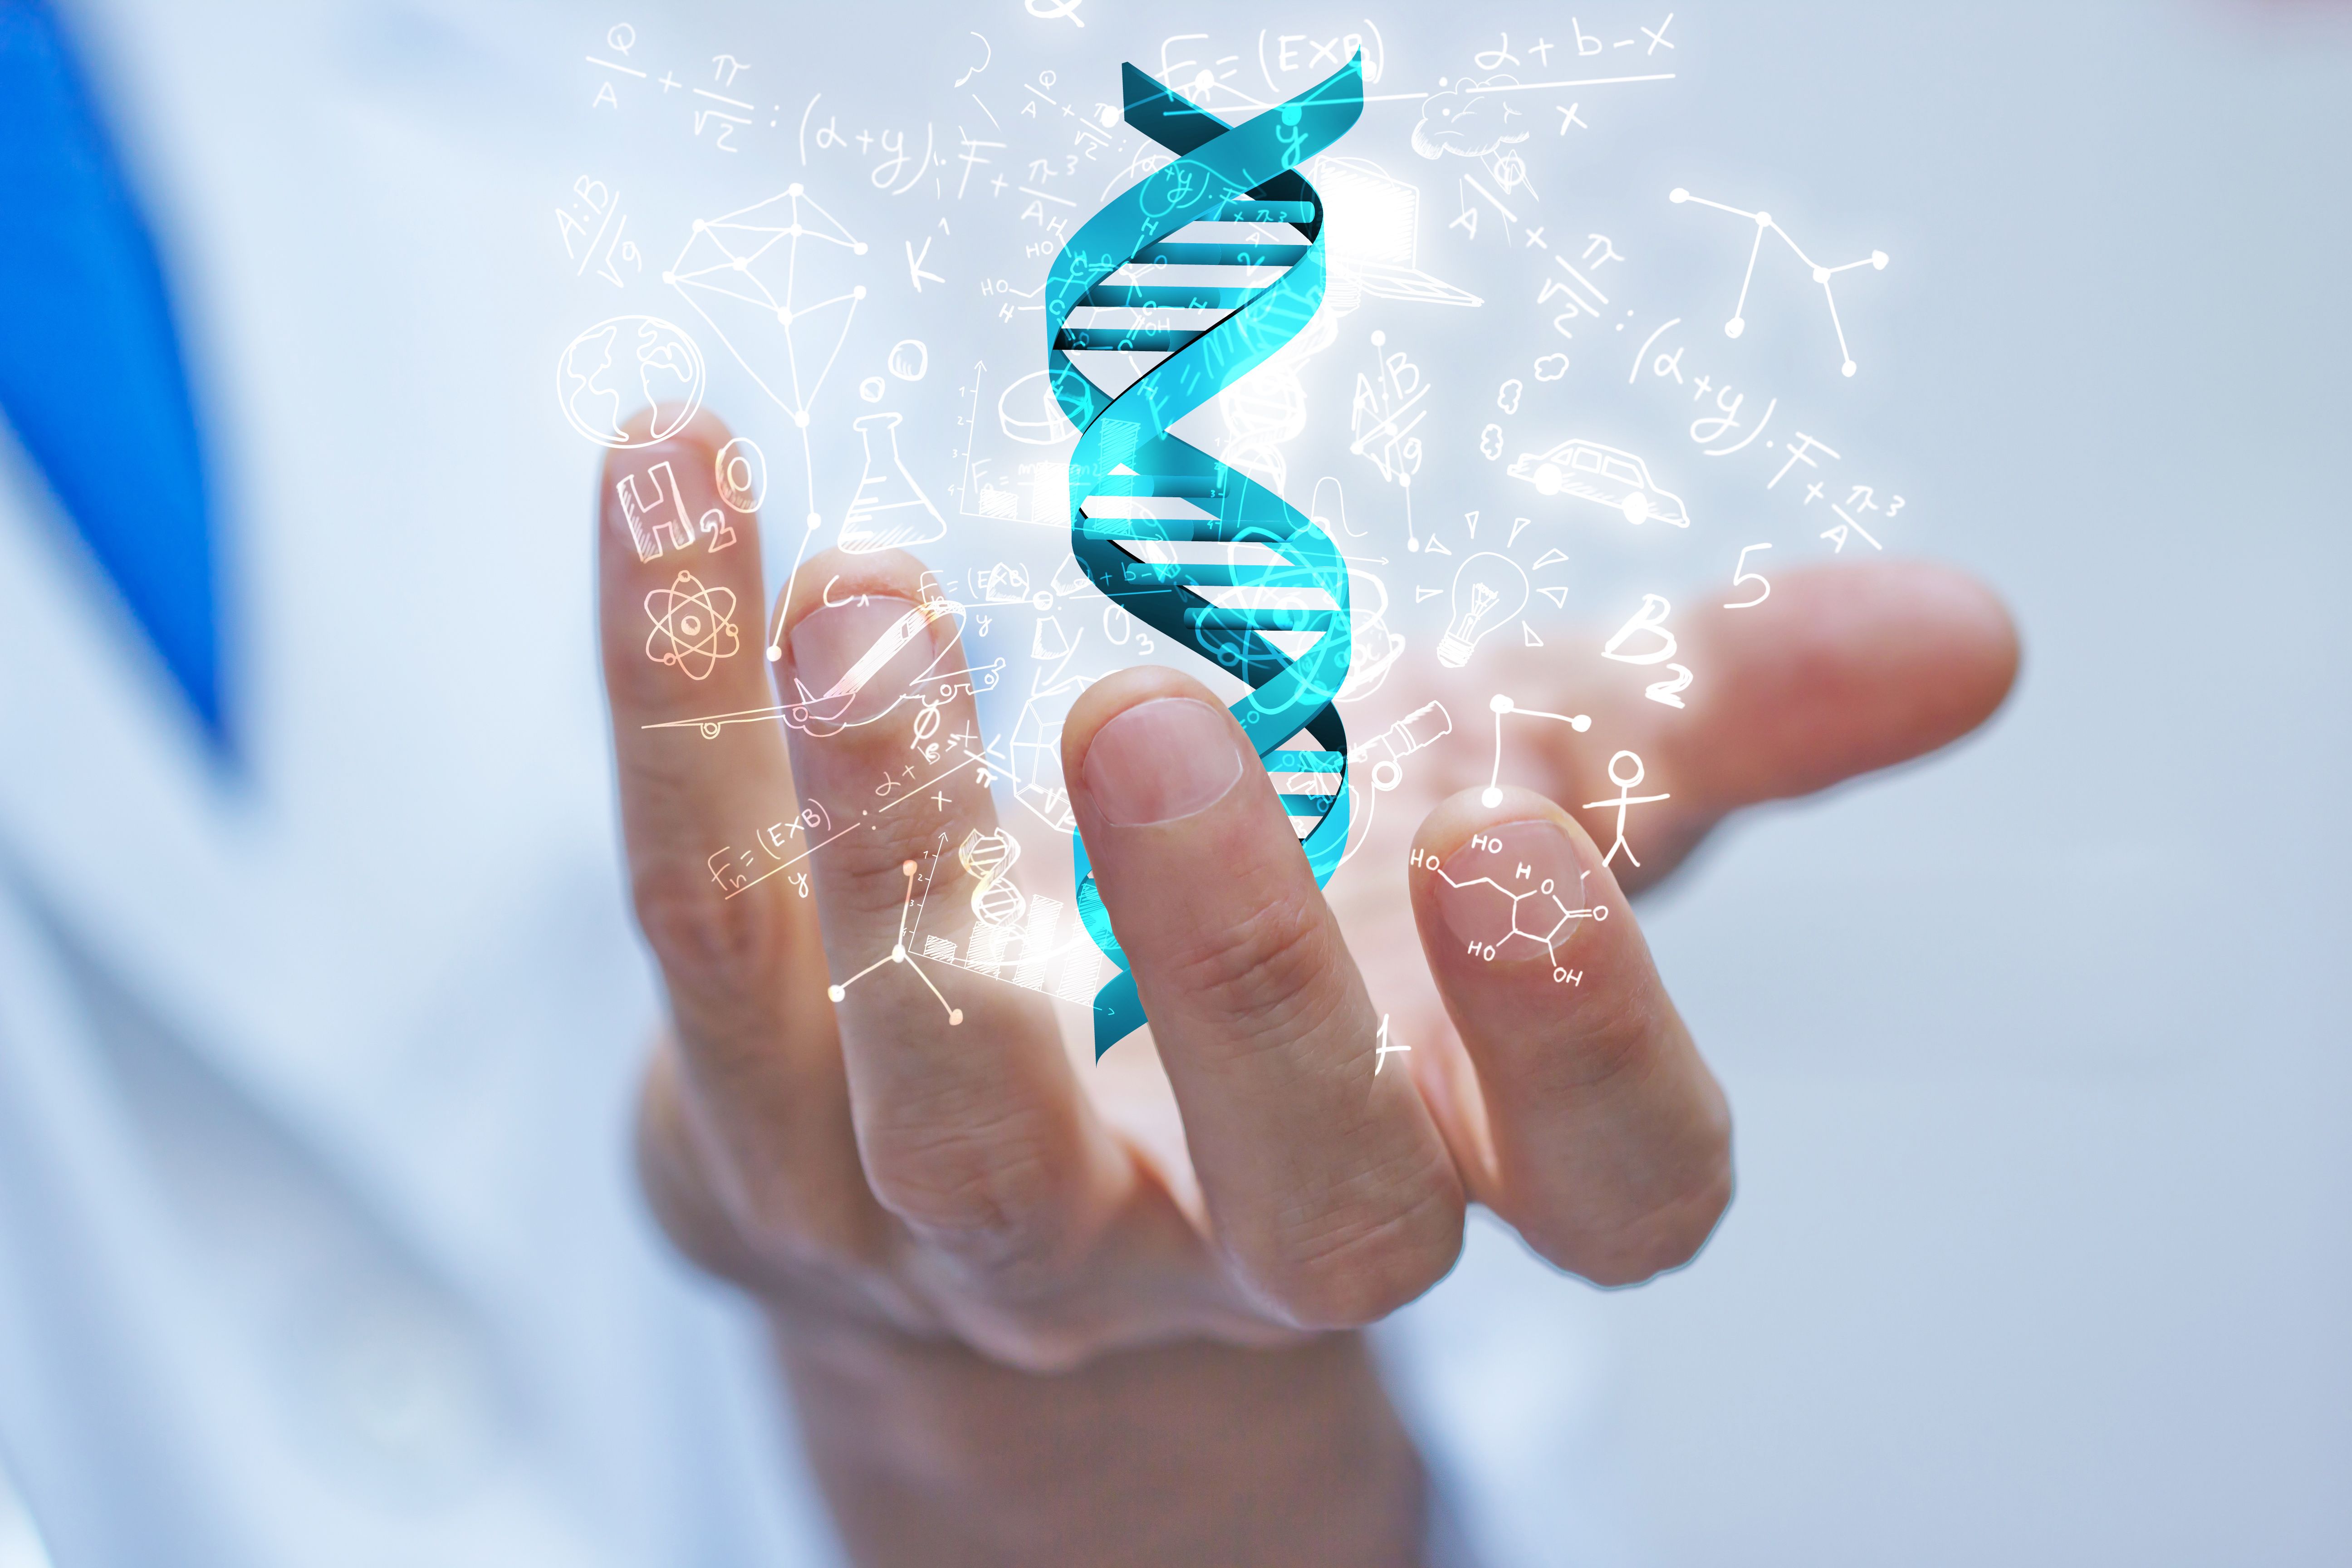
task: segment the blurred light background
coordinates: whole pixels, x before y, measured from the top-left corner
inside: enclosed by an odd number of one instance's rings
[[[1633,212],[1657,246],[1660,296],[1712,297],[1745,245],[1656,200],[1672,184],[1804,216],[1823,254],[1891,253],[1843,298],[1864,375],[1823,375],[1801,284],[1761,310],[1751,363],[1817,401],[1915,497],[1917,550],[1981,573],[2012,605],[2026,640],[2022,684],[1988,731],[1946,756],[1738,822],[1643,910],[1664,973],[1735,1103],[1740,1193],[1698,1264],[1644,1289],[1604,1295],[1551,1274],[1488,1226],[1455,1276],[1384,1331],[1409,1406],[1465,1436],[1442,1464],[1467,1531],[1497,1564],[2333,1563],[2352,1539],[2352,1067],[2347,1048],[2347,525],[2352,15],[2342,5],[1821,4],[1675,6],[1676,92],[1616,113],[1569,163],[1536,165],[1562,214]],[[620,1166],[619,1122],[653,995],[626,968],[577,545],[591,454],[541,405],[551,351],[588,314],[541,300],[548,208],[591,152],[627,174],[664,237],[715,188],[649,146],[585,146],[572,59],[620,16],[520,5],[485,15],[452,1],[209,17],[94,4],[90,29],[182,28],[202,72],[127,107],[135,133],[162,147],[178,115],[268,120],[231,89],[337,58],[335,138],[276,128],[277,177],[316,187],[325,236],[417,236],[396,288],[324,330],[357,376],[349,448],[226,464],[232,492],[384,522],[375,622],[354,629],[332,602],[307,605],[253,645],[257,706],[313,714],[358,759],[386,731],[435,734],[437,750],[352,777],[332,814],[440,842],[429,868],[395,855],[350,866],[387,918],[463,936],[464,964],[375,975],[366,1002],[421,1042],[490,1026],[450,1004],[489,973],[580,954],[578,1078],[550,1101],[453,1053],[437,1066],[485,1108],[526,1102],[570,1119],[562,1158],[603,1161],[594,1219],[534,1245],[648,1248]],[[867,10],[709,5],[631,11],[634,25],[839,62],[840,93],[922,98]],[[1365,154],[1424,184],[1420,266],[1500,300],[1519,276],[1444,227],[1453,195],[1391,128]],[[514,454],[467,506],[481,531],[421,571],[404,529],[420,498],[448,497],[438,446]],[[482,357],[434,376],[367,348],[380,312],[461,319]],[[1191,22],[1192,12],[1087,0],[1092,27],[1051,41],[1091,69]],[[443,595],[452,559],[481,582],[543,584],[501,626],[501,686],[472,679],[481,624]],[[332,699],[349,638],[403,648],[418,694],[346,714]],[[523,753],[577,782],[533,819],[462,795]],[[1401,63],[1488,44],[1460,13],[1381,18]],[[1484,383],[1489,305],[1426,349],[1434,374]],[[1031,26],[1006,3],[940,8],[931,32]],[[268,313],[258,266],[198,323]],[[483,899],[450,900],[434,868],[506,869]],[[352,1005],[324,964],[288,1007]],[[964,293],[924,307],[941,365]],[[552,1189],[481,1220],[570,1213]],[[751,394],[715,364],[712,405],[734,416]],[[1354,27],[1344,7],[1306,6],[1301,31]],[[1336,354],[1318,406],[1336,417],[1347,382]],[[1613,31],[1653,23],[1663,5],[1611,11]],[[338,266],[330,242],[284,267]],[[731,1481],[766,1462],[746,1437]]]

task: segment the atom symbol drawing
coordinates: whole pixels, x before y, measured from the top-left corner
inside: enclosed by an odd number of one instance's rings
[[[691,572],[681,571],[671,586],[647,594],[645,609],[654,624],[646,644],[646,656],[656,663],[678,667],[689,679],[698,681],[708,678],[719,660],[734,655],[740,646],[740,633],[731,617],[737,601],[733,591],[723,586],[705,586]]]

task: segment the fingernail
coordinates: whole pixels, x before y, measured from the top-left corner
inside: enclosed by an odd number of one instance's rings
[[[1586,892],[1589,884],[1574,847],[1563,829],[1548,819],[1528,819],[1504,824],[1475,833],[1435,868],[1434,903],[1448,930],[1471,953],[1489,962],[1508,963],[1546,960],[1555,963],[1577,928],[1595,912]]]
[[[1196,815],[1224,796],[1242,775],[1244,760],[1229,718],[1208,704],[1188,698],[1161,698],[1142,702],[1118,714],[1096,732],[1082,765],[1084,784],[1098,810],[1114,826],[1144,826],[1171,822]]]
[[[813,698],[824,696],[917,606],[908,599],[887,595],[863,595],[850,602],[821,607],[803,617],[791,630],[789,638],[794,675]],[[901,647],[866,674],[865,685],[879,678],[904,655]],[[931,650],[926,628],[917,630],[912,640],[927,657]]]

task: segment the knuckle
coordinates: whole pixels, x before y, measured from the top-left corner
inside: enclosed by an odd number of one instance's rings
[[[1238,1041],[1293,1038],[1314,1022],[1311,1013],[1336,1001],[1319,983],[1335,971],[1336,954],[1321,906],[1287,894],[1266,900],[1234,921],[1203,923],[1191,947],[1176,955],[1170,975],[1192,1011]]]
[[[1299,1218],[1271,1264],[1256,1270],[1265,1289],[1293,1326],[1314,1330],[1357,1328],[1377,1321],[1426,1292],[1453,1268],[1464,1244],[1465,1207],[1458,1183],[1425,1178],[1412,1183],[1410,1201],[1378,1209],[1358,1204]]]
[[[1662,1048],[1683,1032],[1680,1017],[1662,991],[1634,986],[1611,986],[1574,1001],[1573,1011],[1560,1016],[1541,1034],[1539,1047],[1523,1057],[1528,1090],[1538,1097],[1580,1100],[1620,1083],[1638,1083],[1660,1066]]]
[[[636,868],[632,874],[632,897],[640,927],[672,984],[698,988],[749,989],[772,972],[784,930],[772,900],[759,896],[726,898],[699,868],[660,862]]]
[[[1075,1183],[1058,1131],[1045,1112],[1026,1109],[993,1114],[970,1108],[932,1105],[884,1128],[868,1128],[861,1138],[869,1183],[883,1207],[961,1261],[1002,1279],[1031,1276],[1058,1269],[1071,1235],[1066,1216]]]
[[[875,1242],[868,1211],[854,1192],[792,1178],[787,1150],[765,1143],[758,1156],[748,1160],[732,1154],[688,1106],[689,1090],[673,1048],[665,1047],[649,1064],[639,1090],[635,1142],[636,1170],[650,1207],[670,1242],[686,1258],[707,1272],[759,1289],[779,1268],[794,1264],[848,1262],[873,1253]]]
[[[1619,1288],[1640,1285],[1689,1264],[1704,1247],[1728,1208],[1733,1192],[1727,1168],[1718,1180],[1620,1233],[1592,1256],[1570,1267],[1598,1287]]]
[[[1611,1225],[1550,1228],[1539,1225],[1517,1226],[1529,1244],[1546,1258],[1601,1287],[1620,1288],[1639,1285],[1687,1265],[1705,1248],[1730,1207],[1737,1187],[1727,1117],[1711,1128],[1704,1147],[1685,1163],[1673,1181]]]
[[[818,873],[827,924],[835,920],[895,923],[909,884],[904,868],[910,861],[922,868],[934,850],[939,821],[904,815],[882,819],[865,832],[855,834],[825,850],[832,862]],[[951,851],[930,860],[924,893],[931,900],[950,900],[965,872]]]

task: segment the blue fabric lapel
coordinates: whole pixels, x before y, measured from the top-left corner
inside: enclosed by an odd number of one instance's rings
[[[0,410],[225,758],[234,752],[222,673],[222,633],[214,532],[195,414],[157,254],[54,14],[45,0],[0,0]],[[15,671],[8,679],[37,679],[37,671]]]

